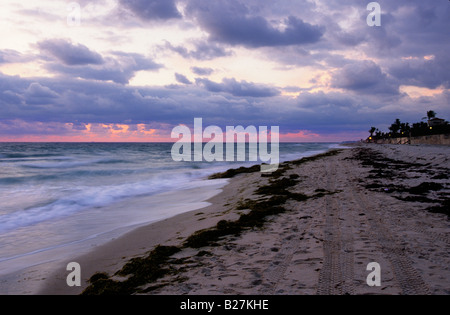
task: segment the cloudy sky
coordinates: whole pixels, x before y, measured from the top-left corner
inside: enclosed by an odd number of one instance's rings
[[[450,120],[450,2],[446,0],[380,0],[381,26],[367,26],[369,0],[80,0],[76,2],[56,0],[24,1],[2,0],[0,14],[0,141],[169,141],[172,128],[180,124],[192,126],[195,117],[203,118],[203,125],[234,126],[279,126],[282,141],[330,141],[355,140],[367,137],[370,126],[386,129],[397,117],[406,122],[417,122],[431,109],[441,117]]]

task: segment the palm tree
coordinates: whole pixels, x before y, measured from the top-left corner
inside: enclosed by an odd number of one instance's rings
[[[400,133],[403,135],[409,135],[410,129],[411,129],[409,123],[401,123],[400,126]]]
[[[396,120],[389,128],[389,129],[392,133],[392,136],[395,137],[397,136],[398,132],[399,131],[401,127],[401,123],[400,119],[396,119]]]
[[[371,127],[369,131],[370,135],[370,137],[373,137],[373,133],[378,129],[375,127]]]
[[[437,113],[432,110],[428,111],[427,112],[427,116],[422,118],[422,119],[426,119],[431,120],[431,119],[436,117]]]

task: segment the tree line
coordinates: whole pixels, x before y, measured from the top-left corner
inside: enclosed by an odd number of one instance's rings
[[[446,121],[440,125],[433,125],[429,123],[434,118],[436,118],[436,114],[433,110],[427,111],[427,116],[422,118],[422,120],[426,119],[429,121],[425,122],[423,121],[411,124],[402,122],[398,118],[391,125],[388,132],[383,132],[375,127],[371,127],[369,131],[370,135],[369,140],[383,139],[405,137],[413,137],[440,134],[450,133],[450,124]]]

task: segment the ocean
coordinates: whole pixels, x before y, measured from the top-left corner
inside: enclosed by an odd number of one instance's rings
[[[57,261],[74,254],[83,253],[136,227],[177,215],[177,214],[206,206],[206,200],[216,194],[227,183],[226,179],[206,180],[207,176],[227,169],[253,165],[259,162],[175,162],[171,156],[172,143],[0,143],[0,276],[18,271],[22,269],[52,261]],[[279,143],[280,161],[293,160],[323,152],[340,145],[336,143]]]

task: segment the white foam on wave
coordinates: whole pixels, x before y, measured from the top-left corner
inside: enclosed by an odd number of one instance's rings
[[[77,213],[67,218],[62,218],[44,222],[38,225],[31,226],[26,229],[19,229],[5,233],[0,241],[0,275],[7,274],[35,265],[81,255],[91,250],[93,246],[98,246],[129,231],[142,225],[166,219],[175,215],[207,206],[206,200],[217,194],[229,180],[223,179],[209,181],[198,179],[180,186],[180,190],[167,191],[154,195],[131,198],[112,204],[92,209],[87,212]],[[22,237],[25,230],[28,236]],[[15,244],[11,244],[13,239]]]
[[[4,232],[15,229],[37,224],[41,222],[68,216],[81,211],[96,207],[102,207],[127,198],[145,195],[151,195],[170,190],[179,190],[196,185],[208,185],[202,181],[192,182],[193,179],[200,178],[207,174],[212,172],[207,170],[192,171],[186,170],[182,173],[175,173],[169,174],[165,173],[155,174],[151,179],[130,183],[100,186],[72,187],[75,192],[63,196],[59,199],[46,204],[12,212],[0,216],[0,232]]]

